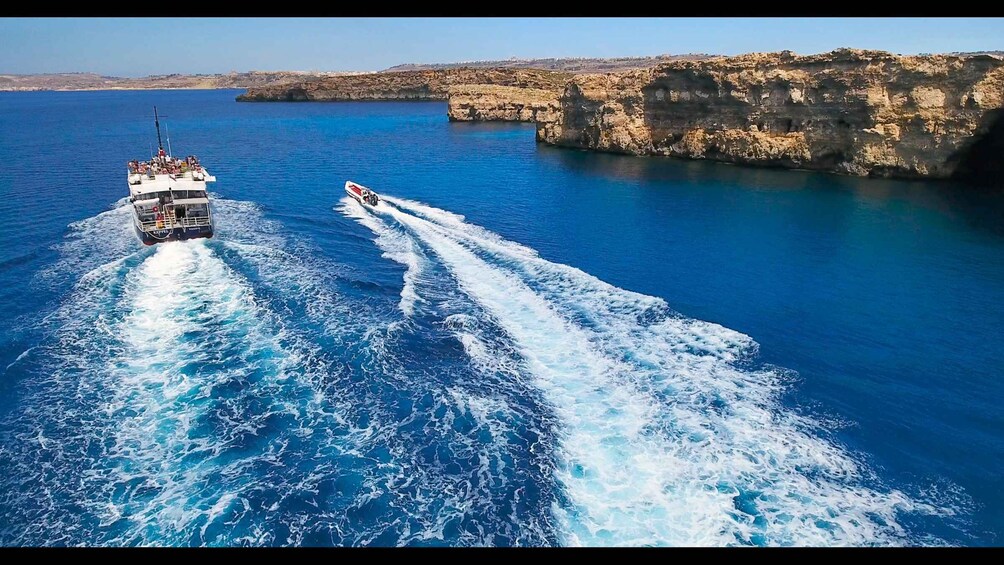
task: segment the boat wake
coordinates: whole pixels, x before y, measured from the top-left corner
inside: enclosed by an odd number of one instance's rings
[[[938,540],[912,538],[902,520],[913,513],[952,515],[952,505],[924,501],[883,485],[864,463],[830,437],[817,420],[784,407],[780,401],[793,376],[788,370],[756,365],[757,345],[750,337],[715,324],[681,316],[660,299],[617,288],[575,268],[545,260],[532,250],[470,223],[460,216],[410,200],[383,196],[383,214],[372,212],[346,198],[339,209],[373,231],[386,256],[407,266],[401,309],[438,289],[423,286],[419,273],[437,264],[451,275],[457,290],[470,300],[470,312],[450,314],[441,321],[462,345],[474,370],[496,377],[498,387],[525,386],[528,393],[540,396],[554,430],[554,458],[548,471],[559,486],[550,509],[560,543],[571,545],[852,545],[934,543]]]
[[[219,228],[216,238],[142,246],[128,229],[128,209],[121,207],[71,225],[58,260],[36,283],[58,285],[56,273],[76,281],[58,307],[42,323],[46,337],[7,368],[3,382],[13,383],[14,398],[0,414],[0,541],[4,545],[470,545],[555,543],[546,509],[551,497],[542,472],[547,453],[529,453],[524,442],[543,445],[543,422],[503,393],[481,390],[475,374],[458,367],[463,350],[435,349],[455,331],[445,327],[440,335],[402,325],[397,308],[384,308],[339,266],[326,264],[250,203],[214,198]],[[443,362],[416,363],[418,356]]]
[[[663,300],[614,287],[442,210],[407,200],[386,198],[372,212],[346,197],[338,209],[362,236],[345,243],[370,250],[370,231],[379,250],[361,278],[351,265],[332,263],[250,203],[216,198],[217,237],[144,247],[135,239],[125,205],[71,225],[56,262],[35,278],[63,299],[39,324],[44,337],[5,369],[2,382],[9,392],[0,410],[0,545],[855,545],[941,542],[910,535],[909,517],[919,513],[948,515],[958,509],[888,488],[854,455],[829,436],[818,420],[788,409],[781,401],[792,374],[756,363],[756,343],[744,334],[674,313]]]
[[[373,230],[377,235],[376,243],[384,252],[383,256],[405,266],[407,270],[404,275],[404,285],[400,293],[401,297],[399,308],[405,315],[411,317],[414,313],[416,303],[424,301],[415,290],[427,260],[423,253],[411,238],[392,230],[382,229],[380,222],[364,209],[362,205],[354,205],[351,199],[345,198],[337,209],[344,214]]]
[[[348,476],[356,466],[354,431],[340,420],[339,400],[327,398],[320,387],[333,373],[331,360],[266,306],[246,279],[222,261],[204,239],[137,250],[84,274],[64,305],[48,319],[54,335],[13,368],[26,377],[26,393],[18,409],[6,418],[4,481],[0,538],[6,543],[183,545],[290,542],[311,531],[295,507],[317,495],[318,483]],[[307,439],[318,429],[341,430],[342,440],[319,442]],[[278,525],[269,532],[252,527],[267,521]],[[306,460],[317,462],[309,468],[288,463]],[[248,472],[258,475],[260,482],[246,480]],[[261,483],[283,488],[261,489]]]

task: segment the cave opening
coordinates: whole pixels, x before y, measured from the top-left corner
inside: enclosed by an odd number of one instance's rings
[[[951,178],[971,184],[1004,188],[1004,108],[988,114],[985,122],[986,126],[981,128],[974,137],[973,141],[950,158],[950,162],[957,162]]]

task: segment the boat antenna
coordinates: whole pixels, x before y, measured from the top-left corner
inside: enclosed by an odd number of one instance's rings
[[[157,112],[157,108],[158,107],[154,106],[155,116],[155,125],[157,132],[159,149],[163,151],[163,144],[161,138],[160,128],[159,123],[159,117]]]
[[[165,124],[165,131],[167,139],[168,145],[168,153],[169,155],[173,155],[173,150],[171,149],[171,145],[169,133],[169,130]]]

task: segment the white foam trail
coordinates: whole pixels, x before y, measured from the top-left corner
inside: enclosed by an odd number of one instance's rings
[[[81,275],[94,269],[94,265],[104,265],[141,250],[143,246],[136,235],[132,223],[131,208],[126,197],[116,202],[115,207],[94,216],[71,223],[63,242],[56,246],[60,253],[60,258],[55,263],[39,272],[38,276],[41,281],[74,280]]]
[[[206,240],[160,244],[146,251],[145,259],[119,277],[99,277],[103,284],[79,284],[53,318],[58,327],[53,343],[44,345],[46,365],[17,424],[22,428],[36,421],[59,439],[43,436],[40,427],[20,435],[14,487],[0,497],[0,510],[23,512],[23,531],[2,531],[2,540],[34,543],[157,544],[228,544],[227,526],[249,514],[247,497],[263,481],[277,482],[276,477],[256,476],[256,481],[246,481],[246,470],[256,466],[280,468],[287,439],[317,426],[337,426],[339,406],[319,393],[329,369],[312,345],[301,340],[255,298],[249,283],[217,257]],[[307,481],[282,486],[281,497],[297,496],[301,489],[315,488]],[[276,417],[304,427],[264,432]],[[340,447],[323,442],[315,448],[330,456],[339,453]],[[296,475],[284,471],[280,479],[296,481]],[[255,441],[268,441],[264,447],[248,449]],[[278,524],[288,519],[282,514],[270,518]],[[37,448],[25,441],[30,434]],[[88,524],[94,518],[100,529]]]
[[[877,490],[864,484],[874,478],[843,449],[821,437],[814,422],[782,409],[779,399],[787,379],[782,371],[742,371],[734,362],[755,352],[756,345],[749,337],[714,324],[682,318],[670,312],[662,300],[616,288],[574,268],[540,259],[534,251],[464,222],[461,217],[410,201],[383,197],[402,209],[391,207],[385,212],[416,234],[455,276],[462,290],[488,311],[516,342],[526,366],[561,422],[560,462],[555,472],[571,503],[555,505],[554,512],[562,526],[564,543],[575,545],[721,545],[755,543],[775,545],[857,545],[902,543],[908,535],[896,520],[901,512],[936,512],[896,490]],[[466,337],[465,347],[477,363],[484,363],[485,350]]]
[[[8,478],[0,492],[0,540],[9,543],[182,545],[335,543],[346,544],[438,542],[465,545],[487,545],[501,542],[536,545],[553,539],[552,529],[533,492],[512,501],[506,481],[538,481],[534,472],[515,468],[513,451],[521,448],[508,396],[452,383],[446,389],[415,374],[413,357],[398,344],[414,324],[397,316],[372,316],[363,302],[338,299],[328,266],[300,251],[306,246],[262,217],[254,204],[215,200],[219,229],[214,240],[159,244],[90,270],[52,317],[53,335],[22,363],[29,400],[12,418],[18,441],[0,444],[16,453],[1,466]],[[341,335],[332,341],[309,321],[323,318]],[[471,516],[487,516],[494,526],[471,525]],[[402,417],[398,408],[411,402],[416,409]],[[331,363],[333,350],[346,362]],[[440,458],[449,468],[429,463]]]
[[[14,361],[13,361],[6,366],[5,371],[9,370],[16,364],[20,362],[28,356],[36,347],[30,347],[24,351],[17,356]]]
[[[285,237],[286,231],[280,223],[265,218],[260,205],[254,202],[218,198],[214,196],[212,205],[214,214],[215,238],[232,242],[261,245],[277,249],[287,248],[290,241]]]
[[[384,252],[382,256],[404,265],[406,269],[399,307],[404,314],[409,317],[414,314],[416,303],[425,301],[416,293],[416,285],[421,276],[426,260],[425,256],[413,240],[404,234],[390,229],[384,223],[377,220],[352,198],[346,196],[341,199],[341,206],[337,209],[347,216],[354,219],[377,234],[375,242]]]
[[[357,303],[351,304],[341,299],[336,290],[336,278],[345,274],[343,266],[324,261],[310,244],[290,235],[280,223],[263,218],[259,205],[249,202],[220,199],[214,201],[219,226],[217,240],[225,247],[236,252],[237,256],[255,270],[256,280],[276,291],[282,300],[299,303],[310,321],[324,327],[328,336],[340,341],[358,339],[359,333],[366,331],[378,316],[365,305]]]
[[[453,330],[453,334],[461,344],[466,354],[476,368],[483,374],[501,374],[512,380],[521,381],[521,373],[518,360],[511,349],[499,343],[486,343],[477,330],[477,322],[472,315],[464,314],[451,314],[444,320],[443,325],[448,328]]]
[[[114,423],[114,441],[105,458],[122,463],[109,469],[112,486],[142,481],[157,494],[151,497],[122,497],[118,502],[113,495],[92,510],[112,522],[125,517],[130,525],[119,539],[127,543],[171,543],[186,539],[196,527],[204,534],[208,526],[221,517],[235,493],[222,491],[225,485],[207,486],[207,478],[218,469],[211,455],[227,450],[228,444],[256,431],[269,414],[254,414],[254,419],[230,422],[219,438],[198,430],[215,386],[255,369],[241,362],[208,374],[191,367],[211,361],[225,345],[217,340],[237,337],[273,354],[257,362],[268,378],[288,379],[286,371],[297,365],[301,354],[282,344],[282,336],[271,327],[268,315],[257,306],[249,288],[201,241],[159,244],[154,253],[127,277],[126,315],[114,330],[125,348],[120,356],[109,360],[106,369],[113,382],[105,384],[111,395],[102,409]],[[229,325],[228,337],[215,336],[211,329],[219,324]]]

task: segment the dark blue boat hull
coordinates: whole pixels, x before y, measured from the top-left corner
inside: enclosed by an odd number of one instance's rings
[[[151,245],[171,241],[178,241],[201,238],[211,238],[213,235],[213,226],[204,226],[156,230],[151,232],[144,232],[134,225],[136,231],[142,242],[146,245]]]

